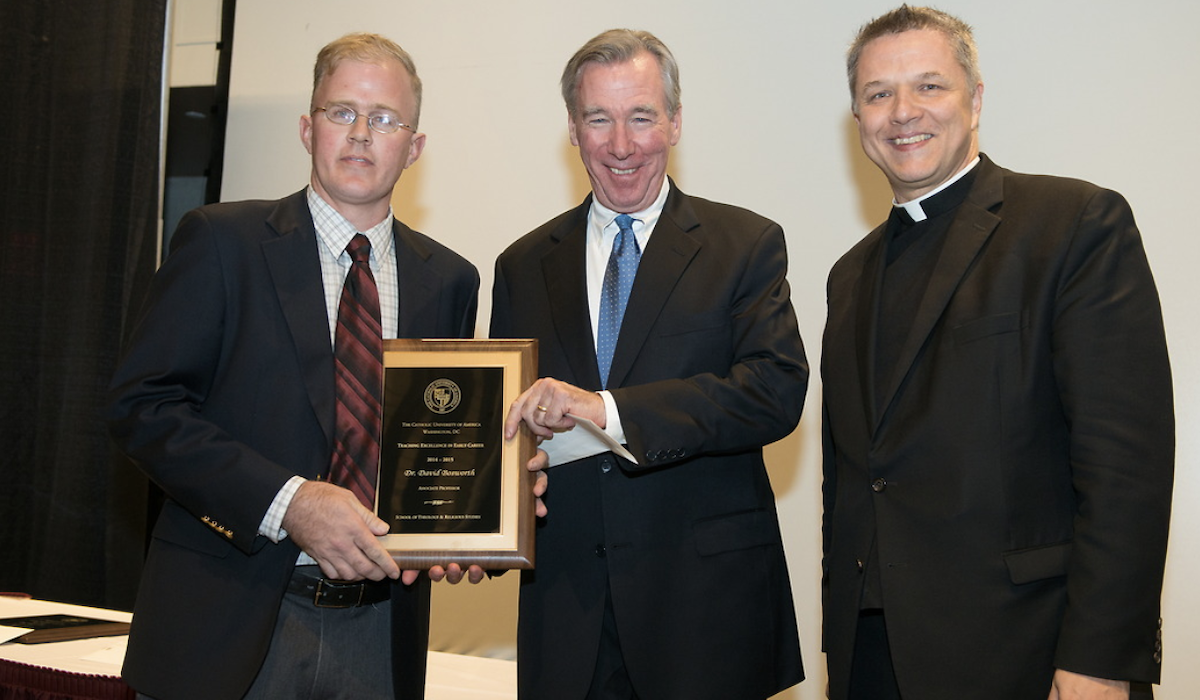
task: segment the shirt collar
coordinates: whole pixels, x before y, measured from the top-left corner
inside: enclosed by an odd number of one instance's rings
[[[670,188],[668,177],[664,177],[659,194],[651,205],[644,210],[637,212],[628,212],[635,222],[641,222],[643,231],[651,231],[662,213]],[[601,204],[597,198],[593,196],[589,217],[591,225],[598,231],[605,231],[607,227],[612,226],[614,237],[616,232],[615,219],[619,213]]]
[[[316,192],[311,185],[307,188],[307,200],[318,236],[326,245],[336,258],[344,253],[346,247],[356,233],[364,233],[371,243],[371,256],[376,261],[382,259],[395,244],[392,234],[393,222],[393,212],[390,206],[386,215],[379,223],[365,231],[359,231]]]

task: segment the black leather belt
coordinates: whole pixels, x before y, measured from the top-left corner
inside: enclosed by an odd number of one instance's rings
[[[347,608],[378,603],[389,599],[392,585],[391,580],[350,582],[311,575],[303,571],[301,567],[296,567],[293,572],[287,591],[311,600],[314,606],[324,608]]]

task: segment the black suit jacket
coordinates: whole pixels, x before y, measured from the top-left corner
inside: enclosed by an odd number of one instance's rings
[[[898,372],[875,404],[875,330],[886,240],[881,225],[835,264],[828,281],[828,318],[822,354],[824,401],[824,635],[832,699],[847,693],[862,574],[873,541],[878,550],[881,591],[897,680],[906,698],[1045,699],[1055,667],[1099,677],[1155,682],[1159,679],[1159,607],[1172,485],[1174,435],[1171,381],[1158,298],[1132,213],[1120,195],[1077,180],[1015,174],[984,159],[966,200],[956,212],[905,344],[898,350]]]
[[[684,195],[673,184],[662,215],[643,254],[613,358],[610,382],[636,466],[609,453],[553,468],[546,502],[551,512],[537,531],[538,568],[522,578],[518,663],[521,698],[583,698],[593,673],[606,595],[611,596],[627,668],[639,693],[650,698],[762,698],[803,679],[793,604],[772,491],[763,462],[762,446],[787,436],[799,421],[809,373],[786,280],[787,255],[780,226],[748,211]],[[586,292],[585,244],[590,199],[513,243],[497,260],[491,336],[538,338],[540,372],[592,391],[600,388]]]
[[[334,409],[333,356],[314,227],[303,191],[282,200],[218,204],[197,209],[183,218],[172,241],[172,252],[155,277],[135,333],[113,381],[109,428],[117,444],[162,488],[168,498],[157,523],[140,586],[123,675],[138,691],[161,698],[239,698],[246,691],[267,651],[279,605],[299,551],[290,538],[273,545],[256,531],[280,487],[295,474],[311,479],[326,473],[331,458]],[[436,242],[396,221],[394,228],[399,286],[399,333],[401,337],[471,337],[476,314],[478,273],[470,263]],[[397,584],[394,597],[398,695],[406,688],[418,697],[423,680],[428,586],[407,592]]]

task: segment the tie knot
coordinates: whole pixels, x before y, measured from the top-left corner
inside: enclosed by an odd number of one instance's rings
[[[640,249],[632,229],[633,218],[627,214],[619,214],[615,220],[619,229],[617,236],[614,240],[614,253],[618,256],[624,256],[629,248],[629,244],[632,243],[632,248],[640,254]]]
[[[371,244],[368,238],[362,233],[356,233],[350,242],[346,247],[346,251],[355,263],[364,263],[369,262]]]

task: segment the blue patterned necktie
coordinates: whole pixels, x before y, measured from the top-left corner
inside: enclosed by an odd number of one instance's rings
[[[615,220],[619,229],[607,264],[603,281],[598,328],[597,358],[602,387],[607,387],[612,358],[630,293],[640,260],[641,251],[632,229],[633,218],[627,214],[619,214]]]

